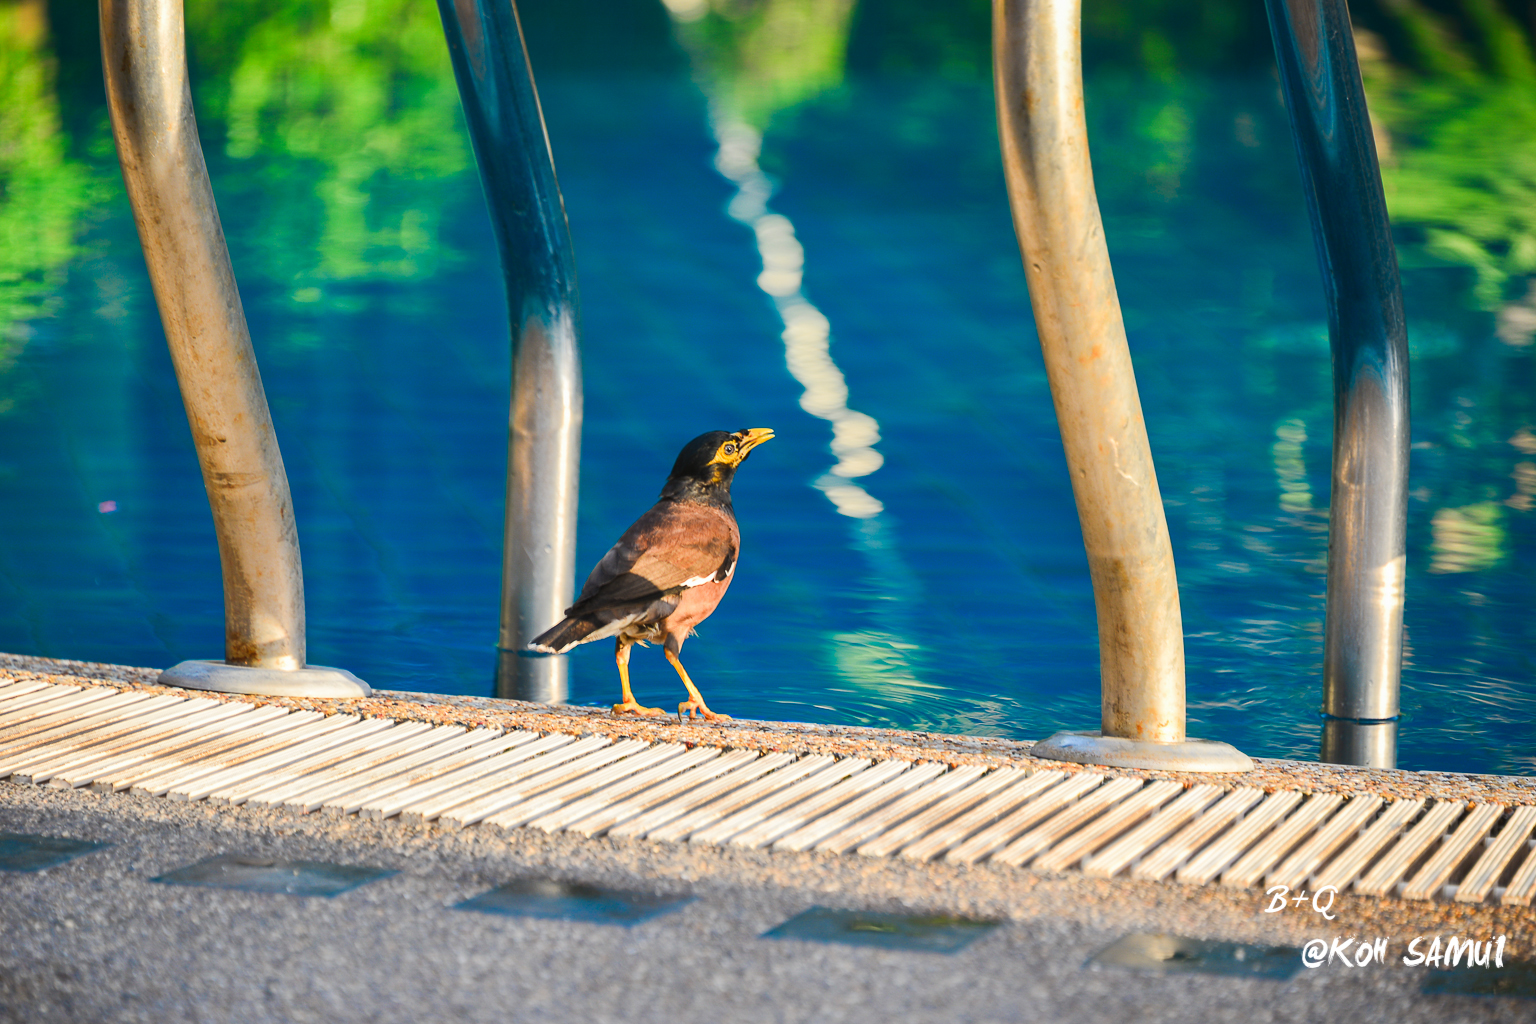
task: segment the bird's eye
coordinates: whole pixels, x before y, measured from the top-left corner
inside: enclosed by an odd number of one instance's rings
[[[737,450],[737,446],[733,443],[729,443],[724,446],[723,450],[724,454],[729,455],[735,454]]]

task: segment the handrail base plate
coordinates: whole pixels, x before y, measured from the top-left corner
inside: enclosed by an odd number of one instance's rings
[[[1123,768],[1196,772],[1244,772],[1254,770],[1254,762],[1228,743],[1197,739],[1168,743],[1104,736],[1098,731],[1061,731],[1035,744],[1029,753],[1035,758]]]
[[[221,661],[188,660],[162,672],[157,680],[158,685],[231,693],[295,697],[330,698],[370,697],[372,690],[368,684],[347,670],[314,665],[295,670],[284,670],[227,664]]]

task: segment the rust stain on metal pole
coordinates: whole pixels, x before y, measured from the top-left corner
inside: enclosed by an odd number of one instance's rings
[[[198,137],[186,71],[183,10],[181,0],[99,0],[104,78],[119,158],[212,511],[223,571],[227,664],[289,670],[305,668],[305,614],[299,547],[288,485]]]
[[[1173,557],[1092,178],[1081,85],[1080,12],[1078,0],[994,0],[995,87],[1005,176],[1040,340],[1071,477],[1094,589],[1100,642],[1103,735],[1175,744],[1185,739],[1184,660],[1180,607]]]

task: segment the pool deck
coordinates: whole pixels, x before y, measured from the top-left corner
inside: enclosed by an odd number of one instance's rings
[[[1505,937],[1510,965],[1536,958],[1536,912],[1528,906],[1456,902],[1437,889],[1427,900],[1340,894],[1329,922],[1304,907],[1267,914],[1264,887],[1180,883],[974,863],[658,841],[533,828],[445,828],[435,823],[291,813],[284,810],[0,782],[0,831],[70,836],[115,844],[41,873],[0,873],[0,913],[10,940],[0,952],[0,1020],[493,1020],[1054,1020],[1529,1020],[1536,1006],[1526,999],[1424,994],[1425,971],[1396,962],[1414,936]],[[213,699],[423,723],[866,759],[1042,771],[1025,742],[753,721],[710,725],[614,718],[604,711],[452,696],[382,692],[369,700],[325,702],[199,694]],[[1086,965],[1094,953],[1138,930],[1272,946],[1351,937],[1388,939],[1391,958],[1362,968],[1332,964],[1279,980],[1188,975],[1135,975]],[[1348,768],[1262,759],[1256,771],[1239,777],[1132,772],[1049,764],[1062,772],[1317,794],[1536,806],[1536,780]],[[631,928],[447,912],[457,900],[529,874],[616,887],[692,894],[697,900],[681,911]],[[959,915],[1005,921],[1005,925],[953,957],[761,938],[763,932],[811,905]],[[148,879],[209,855],[229,852],[389,867],[401,873],[327,901],[152,885]],[[156,690],[154,670],[0,656],[0,680]]]
[[[418,692],[376,690],[372,698],[325,700],[239,695],[180,690],[154,685],[161,670],[0,654],[0,681],[28,676],[61,683],[105,683],[157,693],[170,693],[232,702],[441,725],[601,734],[617,739],[745,747],[769,751],[923,761],[991,767],[1046,764],[1029,756],[1033,742],[882,729],[748,720],[708,723],[612,715],[606,708],[546,705],[520,701]],[[1206,783],[1229,787],[1239,783],[1267,790],[1294,789],[1308,792],[1379,795],[1390,798],[1423,798],[1536,806],[1536,778],[1362,768],[1256,757],[1256,770],[1241,775],[1130,770],[1049,762],[1051,768],[1067,772],[1091,771],[1117,777],[1176,780],[1187,786]]]

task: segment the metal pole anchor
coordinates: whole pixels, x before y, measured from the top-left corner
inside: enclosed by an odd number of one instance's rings
[[[1266,0],[1281,80],[1298,153],[1329,311],[1334,393],[1334,428],[1323,690],[1325,722],[1321,743],[1321,761],[1395,768],[1404,606],[1407,481],[1410,444],[1408,353],[1400,278],[1349,17],[1344,0]]]
[[[1228,744],[1186,738],[1182,622],[1172,552],[1093,184],[1083,104],[1079,0],[993,0],[994,77],[1002,154],[1011,208],[1081,524],[1094,589],[1100,644],[1102,712],[1100,732],[1059,732],[1032,748],[1035,757],[1126,767],[1204,771],[1247,771],[1252,760]]]
[[[534,654],[526,649],[529,641],[560,619],[573,598],[575,574],[575,533],[583,395],[578,341],[579,317],[575,270],[568,226],[544,122],[515,4],[510,0],[439,0],[439,7],[498,245],[508,300],[512,351],[512,376],[502,593],[495,690],[499,696],[561,704],[569,693],[567,656]]]
[[[225,661],[186,661],[160,674],[161,684],[222,691],[322,697],[365,696],[371,689],[348,671],[306,665],[304,596],[298,542],[289,489],[199,141],[187,78],[182,0],[99,0],[99,14],[104,76],[117,150],[209,500],[220,552],[225,602]]]

